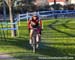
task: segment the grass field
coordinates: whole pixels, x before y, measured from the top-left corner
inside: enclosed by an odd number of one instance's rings
[[[64,18],[66,19],[62,18],[64,19],[57,19],[43,20],[43,26],[44,28],[42,32],[42,37],[40,47],[37,51],[36,54],[32,53],[32,49],[29,44],[28,41],[29,43],[29,35],[27,27],[27,22],[25,21],[21,21],[21,24],[19,26],[19,36],[17,37],[11,38],[10,35],[10,31],[3,31],[5,32],[5,38],[1,38],[0,43],[0,53],[8,53],[8,54],[13,56],[17,58],[17,59],[26,60],[41,60],[37,58],[40,56],[53,57],[60,57],[67,56],[71,56],[75,58],[75,19],[73,18]],[[1,34],[0,36],[3,37],[4,37],[3,32],[2,34],[2,30],[1,32],[0,30]],[[71,60],[75,60],[75,59],[71,59]],[[62,60],[64,59],[59,59]],[[65,59],[68,60],[70,59]],[[55,60],[54,58],[53,60]],[[4,40],[5,39],[7,40]]]

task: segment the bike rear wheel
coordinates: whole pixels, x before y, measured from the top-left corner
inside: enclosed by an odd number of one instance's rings
[[[33,53],[37,52],[36,51],[36,36],[33,36],[32,40],[33,38],[32,43]]]

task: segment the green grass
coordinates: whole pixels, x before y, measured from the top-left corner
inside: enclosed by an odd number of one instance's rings
[[[6,41],[4,38],[3,32],[1,31],[0,30],[1,34],[0,36],[2,37],[0,43],[0,53],[8,53],[13,56],[19,59],[23,60],[27,59],[25,60],[33,60],[38,59],[38,56],[44,56],[51,57],[52,55],[52,57],[56,56],[54,57],[59,56],[57,57],[64,56],[71,56],[75,57],[75,19],[73,18],[66,18],[64,19],[57,19],[43,20],[43,26],[44,28],[42,32],[42,37],[41,42],[40,49],[37,50],[36,54],[32,53],[32,49],[29,44],[28,41],[29,43],[29,35],[27,27],[27,22],[25,21],[21,21],[20,25],[19,26],[19,36],[17,37],[13,37],[15,38],[10,37],[10,31],[4,31],[5,33]]]

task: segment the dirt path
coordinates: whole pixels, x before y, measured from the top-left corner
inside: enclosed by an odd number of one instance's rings
[[[2,54],[1,52],[0,56],[0,60],[17,60],[17,59],[7,54]]]

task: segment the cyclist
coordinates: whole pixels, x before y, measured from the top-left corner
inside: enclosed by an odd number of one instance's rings
[[[32,44],[32,40],[33,28],[37,28],[38,36],[41,37],[42,24],[42,20],[38,18],[40,17],[36,16],[32,16],[32,18],[28,20],[28,27],[30,35],[30,38],[29,43]],[[39,43],[38,38],[36,42]]]

